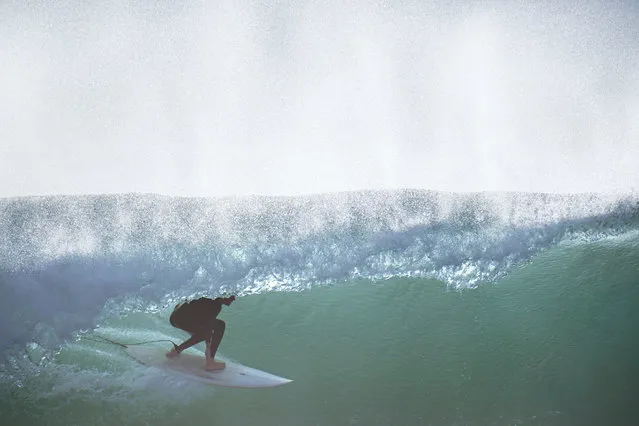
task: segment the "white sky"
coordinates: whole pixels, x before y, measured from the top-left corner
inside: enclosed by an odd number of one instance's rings
[[[294,194],[347,190],[403,187],[459,191],[500,190],[566,192],[639,190],[639,8],[632,2],[529,2],[476,2],[290,1],[266,2],[230,1],[139,2],[110,0],[103,2],[1,2],[0,14],[0,197],[21,195],[144,192],[181,195]]]

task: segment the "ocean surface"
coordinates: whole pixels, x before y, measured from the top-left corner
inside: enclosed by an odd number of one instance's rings
[[[26,425],[634,425],[639,424],[638,384],[639,372],[639,200],[636,196],[519,194],[511,193],[459,194],[411,190],[340,193],[299,197],[184,198],[134,194],[13,198],[0,200],[0,425]],[[128,356],[119,346],[101,341],[97,335],[123,343],[187,337],[167,323],[173,306],[186,298],[235,294],[239,298],[219,315],[228,325],[219,353],[232,360],[295,380],[283,387],[253,390],[213,387],[142,366]]]

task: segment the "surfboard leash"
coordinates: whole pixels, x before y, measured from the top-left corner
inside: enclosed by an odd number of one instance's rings
[[[162,339],[146,341],[129,343],[122,343],[96,334],[95,337],[96,337],[102,340],[98,340],[90,337],[83,336],[82,339],[84,339],[100,343],[105,343],[105,342],[117,345],[125,349],[130,346],[148,344],[153,343],[168,342],[172,343],[177,348],[177,344],[171,340],[167,339]]]

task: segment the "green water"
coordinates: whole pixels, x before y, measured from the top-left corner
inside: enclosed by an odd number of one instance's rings
[[[293,383],[274,389],[251,390],[218,388],[181,382],[159,381],[154,385],[136,388],[129,385],[144,380],[144,372],[116,348],[84,341],[69,346],[41,374],[26,380],[22,389],[11,385],[2,391],[2,425],[105,425],[110,424],[153,425],[198,424],[217,425],[635,425],[639,421],[636,382],[639,377],[639,310],[639,236],[633,234],[621,239],[553,248],[499,281],[474,290],[454,291],[437,281],[399,278],[379,282],[361,281],[334,284],[298,293],[277,292],[243,297],[220,315],[227,323],[227,333],[220,349],[221,353],[242,363],[293,379]],[[137,329],[156,329],[178,339],[181,335],[167,326],[167,309],[155,314],[136,313],[103,325],[131,338]],[[85,376],[82,386],[55,392],[65,380],[71,383]]]

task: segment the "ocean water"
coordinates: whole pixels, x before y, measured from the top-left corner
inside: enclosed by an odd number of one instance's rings
[[[205,199],[134,195],[16,198],[0,200],[0,416],[2,425],[172,425],[176,424],[263,425],[635,425],[639,420],[636,384],[639,374],[639,206],[635,196],[516,194],[457,194],[407,190],[331,194],[300,197],[258,197]],[[167,323],[172,306],[185,298],[237,293],[237,302],[221,311],[228,328],[219,350],[224,357],[295,380],[280,388],[253,390],[212,387],[141,366],[115,345],[95,340],[97,335],[125,343],[186,337]]]

